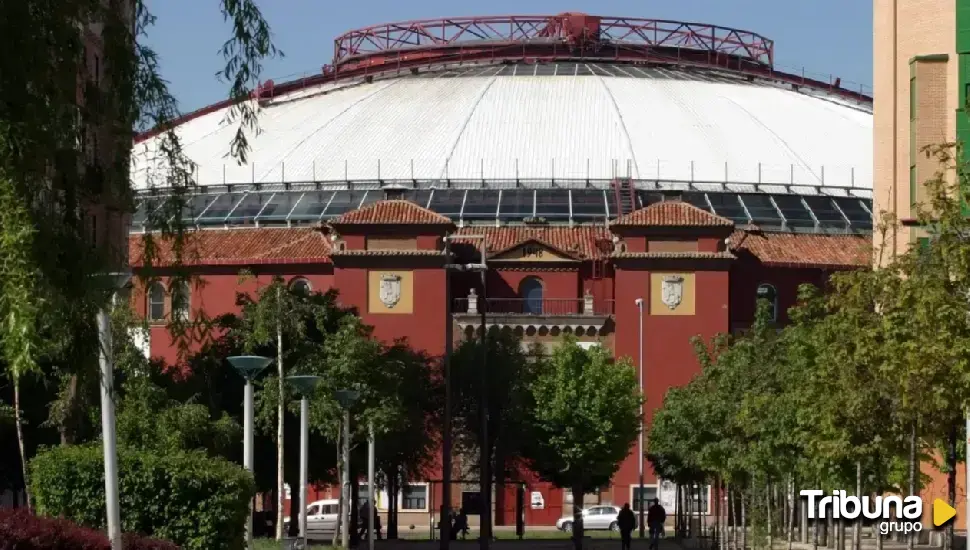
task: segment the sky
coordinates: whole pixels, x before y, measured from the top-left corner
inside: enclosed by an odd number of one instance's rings
[[[333,39],[348,30],[388,22],[461,16],[517,14],[530,15],[578,11],[597,15],[682,20],[750,30],[775,41],[775,68],[828,80],[830,76],[841,77],[843,86],[872,92],[872,3],[867,0],[694,0],[641,1],[601,0],[490,0],[481,4],[423,0],[256,0],[274,33],[274,42],[286,56],[269,61],[264,68],[264,77],[279,82],[319,72],[333,57]],[[144,41],[159,54],[162,73],[185,113],[225,99],[230,87],[214,76],[223,67],[219,49],[231,31],[219,12],[220,0],[146,0],[147,5],[157,19]]]

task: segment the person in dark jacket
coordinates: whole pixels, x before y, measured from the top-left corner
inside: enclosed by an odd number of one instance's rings
[[[654,498],[652,506],[647,511],[647,523],[650,533],[650,549],[657,550],[659,545],[659,538],[663,535],[664,529],[664,524],[666,517],[666,511],[659,503],[659,499]]]
[[[626,503],[619,513],[616,519],[617,525],[620,531],[623,550],[630,550],[631,546],[632,531],[636,528],[636,518],[628,503]]]
[[[463,541],[469,533],[468,518],[463,508],[459,510],[458,514],[455,518],[452,529],[452,540],[456,540],[459,533]]]

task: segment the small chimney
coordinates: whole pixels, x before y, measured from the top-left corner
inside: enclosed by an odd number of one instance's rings
[[[683,201],[683,191],[674,189],[672,190],[665,190],[662,192],[663,200],[664,202],[673,201]]]
[[[400,184],[390,184],[383,187],[384,196],[384,200],[404,200],[404,192],[408,188]]]

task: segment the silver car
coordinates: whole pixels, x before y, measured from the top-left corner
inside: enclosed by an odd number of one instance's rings
[[[334,499],[311,502],[307,508],[307,538],[313,540],[328,540],[332,538],[335,531],[338,515],[337,511],[339,501]],[[284,518],[284,532],[288,532],[290,517]]]
[[[582,510],[583,524],[584,530],[603,530],[618,531],[619,527],[617,521],[617,516],[622,508],[612,505],[598,505]],[[565,532],[572,532],[574,520],[574,516],[570,514],[559,519],[556,523],[556,528]]]

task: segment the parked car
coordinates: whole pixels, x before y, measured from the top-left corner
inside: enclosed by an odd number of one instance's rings
[[[337,498],[312,502],[307,506],[307,538],[314,540],[328,540],[332,538],[336,528],[338,513],[338,502]],[[284,532],[288,531],[290,519],[285,517],[284,522]]]
[[[618,531],[617,516],[621,509],[619,506],[609,505],[598,505],[582,510],[583,524],[584,530],[603,530]],[[572,532],[574,520],[572,513],[559,519],[556,523],[556,528],[565,532]]]

